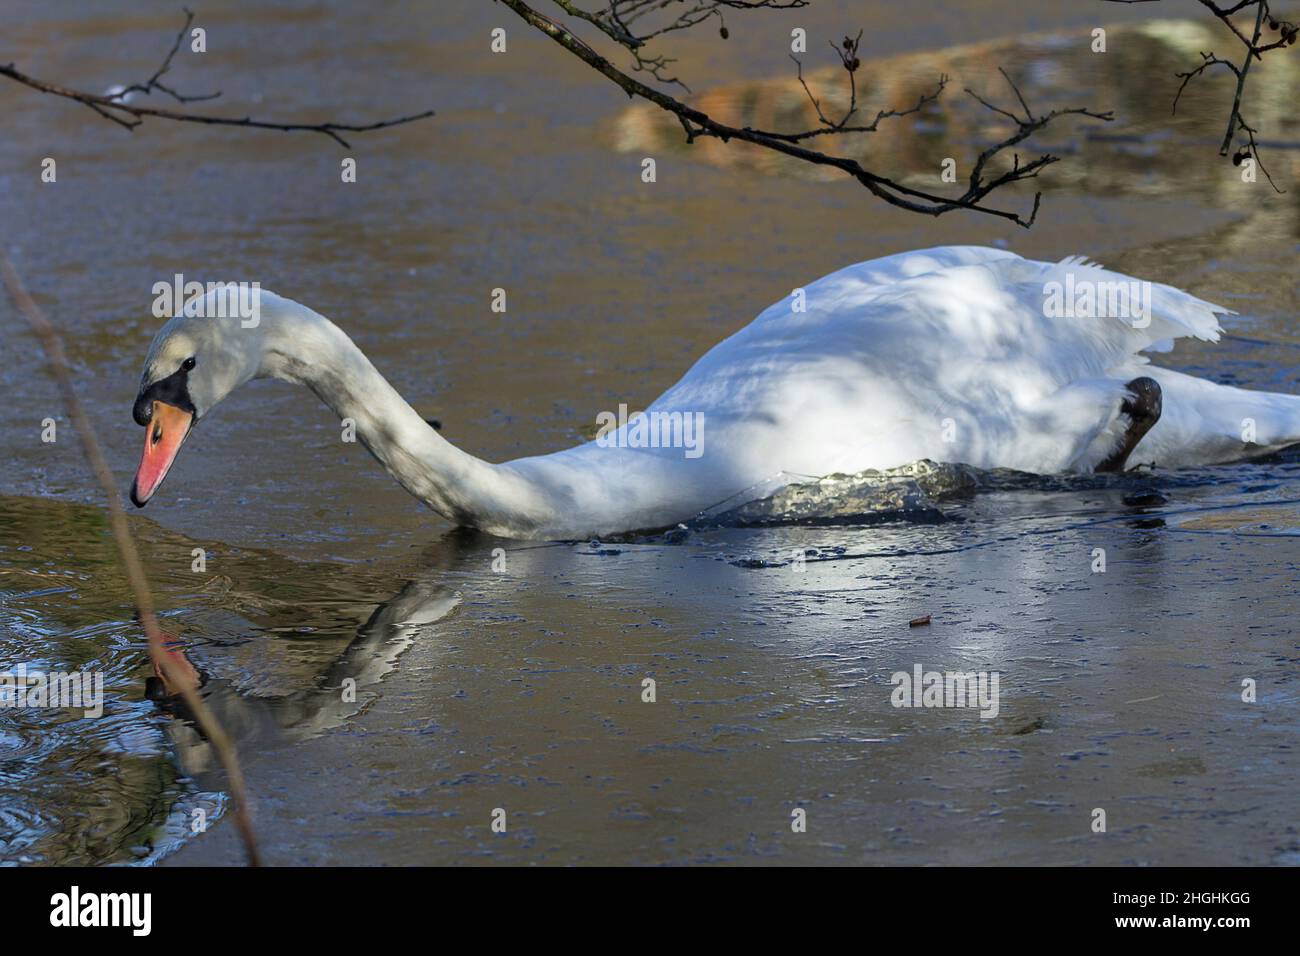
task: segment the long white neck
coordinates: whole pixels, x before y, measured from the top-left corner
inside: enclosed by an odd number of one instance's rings
[[[329,320],[298,303],[262,292],[263,348],[259,377],[268,376],[307,386],[342,419],[353,420],[358,438],[406,490],[449,520],[505,536],[527,537],[553,524],[557,509],[550,494],[508,465],[494,465],[461,451],[439,435],[394,389],[350,338]]]

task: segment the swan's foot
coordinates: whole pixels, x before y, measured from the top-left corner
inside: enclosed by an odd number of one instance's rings
[[[1095,468],[1095,472],[1119,472],[1124,470],[1128,458],[1135,447],[1160,418],[1162,409],[1162,391],[1159,384],[1151,377],[1139,377],[1127,383],[1126,388],[1134,397],[1125,399],[1121,406],[1121,413],[1128,417],[1129,425],[1117,450]]]

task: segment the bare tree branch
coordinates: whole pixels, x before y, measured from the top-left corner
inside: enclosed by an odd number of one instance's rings
[[[1027,228],[1034,223],[1042,197],[1036,192],[1029,215],[992,206],[983,202],[993,191],[1019,181],[1035,178],[1043,168],[1060,160],[1047,152],[1023,164],[1015,153],[1009,169],[1000,174],[985,176],[992,160],[1062,116],[1073,115],[1104,121],[1113,120],[1113,114],[1081,108],[1054,110],[1034,117],[1016,85],[1003,73],[1024,110],[1024,118],[975,98],[1016,124],[1016,130],[1005,139],[988,147],[978,158],[963,194],[954,198],[909,186],[868,170],[856,160],[811,149],[802,142],[820,136],[875,132],[881,120],[917,113],[941,94],[948,80],[942,76],[934,92],[923,95],[911,109],[881,110],[870,124],[850,125],[858,109],[854,75],[858,67],[857,40],[847,36],[836,51],[849,78],[849,107],[839,120],[829,118],[803,78],[801,62],[795,59],[801,84],[812,102],[821,125],[808,131],[786,132],[731,126],[621,71],[563,24],[539,12],[525,0],[500,0],[518,16],[624,90],[629,97],[640,97],[678,118],[689,144],[702,137],[747,142],[817,166],[834,168],[853,178],[873,195],[891,205],[917,213],[938,216],[960,208],[1006,219]],[[651,37],[696,25],[713,16],[722,17],[721,9],[788,8],[806,6],[806,0],[608,0],[608,9],[597,14],[581,9],[571,0],[551,0],[562,11],[595,26],[626,49],[636,51]],[[645,16],[680,4],[687,8],[667,25],[637,35],[628,25]],[[642,68],[639,57],[634,72]]]
[[[806,7],[810,0],[605,0],[607,9],[594,12],[586,10],[570,0],[554,0],[555,4],[566,13],[591,24],[632,53],[634,60],[633,71],[647,73],[660,82],[676,84],[689,92],[689,88],[679,79],[665,74],[666,66],[677,61],[661,55],[649,55],[642,50],[649,41],[672,32],[690,29],[711,18],[718,19],[720,34],[724,40],[730,36],[722,10],[789,9]]]
[[[132,92],[149,95],[155,91],[165,93],[180,103],[211,100],[221,96],[220,92],[198,95],[183,95],[160,80],[167,73],[195,14],[186,9],[186,21],[161,66],[144,83],[133,83],[110,95],[92,94],[35,78],[18,71],[13,63],[0,65],[0,75],[41,92],[78,102],[105,118],[130,131],[141,125],[146,117],[197,124],[231,126],[286,131],[312,132],[327,136],[346,148],[351,144],[340,134],[367,132],[405,124],[433,116],[433,110],[365,124],[276,122],[249,117],[235,118],[185,112],[169,109],[129,105],[127,100]]]
[[[1201,52],[1202,64],[1192,69],[1174,74],[1181,82],[1174,97],[1173,108],[1175,114],[1180,99],[1191,80],[1213,67],[1222,66],[1229,70],[1236,78],[1232,104],[1219,150],[1221,156],[1227,157],[1237,133],[1245,134],[1245,143],[1232,153],[1233,165],[1239,165],[1248,157],[1252,156],[1273,189],[1282,194],[1263,164],[1254,135],[1257,131],[1247,124],[1241,109],[1248,75],[1253,62],[1261,60],[1264,53],[1294,45],[1300,30],[1297,24],[1280,19],[1272,14],[1268,0],[1241,0],[1229,6],[1221,6],[1214,0],[1197,0],[1229,29],[1245,49],[1240,65],[1209,52]],[[1233,20],[1232,16],[1255,7],[1254,23],[1248,34]],[[1265,27],[1279,36],[1273,42],[1261,43]],[[1159,0],[1102,0],[1113,3],[1159,2]]]

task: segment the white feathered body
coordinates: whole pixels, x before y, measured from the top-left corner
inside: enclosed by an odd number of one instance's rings
[[[1143,374],[1156,379],[1163,389],[1163,415],[1130,456],[1128,464],[1151,463],[1167,468],[1213,463],[1260,454],[1300,440],[1300,398],[1223,386],[1150,365],[1143,352],[1168,350],[1178,337],[1218,340],[1220,308],[1166,285],[1147,284],[1148,315],[1061,315],[1048,290],[1138,281],[1076,259],[1043,264],[1006,251],[975,247],[948,247],[901,254],[853,265],[818,280],[766,309],[754,321],[710,350],[646,412],[703,416],[698,449],[632,446],[628,434],[504,466],[555,491],[559,514],[548,535],[596,533],[670,525],[778,475],[811,476],[895,467],[923,458],[1040,473],[1091,470],[1117,448],[1128,422],[1121,412],[1126,383]]]
[[[734,507],[802,478],[896,467],[922,459],[1042,473],[1092,470],[1121,449],[1130,423],[1122,410],[1132,380],[1149,375],[1161,385],[1164,412],[1126,460],[1169,468],[1251,457],[1300,441],[1300,397],[1235,389],[1153,366],[1143,353],[1169,350],[1178,338],[1218,339],[1217,307],[1166,285],[1145,284],[1076,259],[1042,264],[994,248],[948,247],[896,255],[847,267],[785,297],[711,350],[645,412],[677,422],[677,431],[653,428],[660,441],[645,443],[646,423],[632,423],[573,449],[494,465],[459,450],[428,426],[339,327],[305,306],[262,289],[260,322],[252,329],[208,305],[175,317],[158,333],[147,357],[141,393],[189,364],[186,393],[197,421],[237,386],[255,377],[274,377],[308,386],[330,406],[402,486],[450,520],[502,535],[525,538],[571,538],[664,527],[693,518],[724,501]],[[1138,290],[1128,314],[1113,314],[1114,299],[1095,296],[1091,307],[1065,290],[1116,286]]]

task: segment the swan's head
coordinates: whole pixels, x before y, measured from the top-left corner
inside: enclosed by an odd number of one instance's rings
[[[247,319],[200,305],[214,300],[212,294],[189,301],[181,313],[170,319],[156,335],[149,350],[133,410],[135,421],[146,428],[144,450],[129,496],[137,507],[143,507],[156,491],[173,464],[181,446],[196,423],[233,390],[259,374],[265,336],[261,323],[250,327]]]

